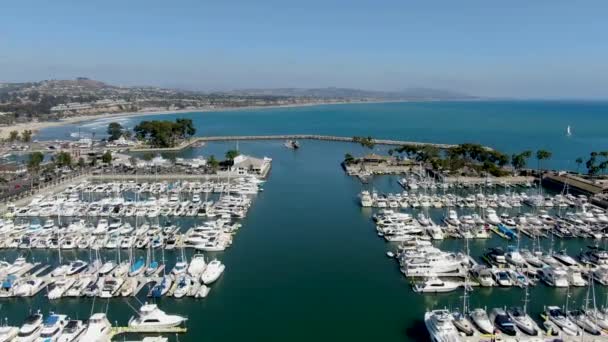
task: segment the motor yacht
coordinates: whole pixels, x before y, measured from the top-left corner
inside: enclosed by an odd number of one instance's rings
[[[449,210],[448,213],[447,217],[443,220],[449,225],[456,226],[459,226],[461,223],[455,210]]]
[[[130,277],[125,280],[125,281],[123,285],[120,290],[120,295],[124,297],[134,295],[138,285],[138,281],[136,278]]]
[[[484,287],[489,287],[497,285],[493,278],[492,272],[485,266],[481,265],[477,265],[471,269],[471,275],[480,285]]]
[[[188,319],[178,315],[169,315],[158,308],[156,304],[151,304],[145,303],[140,309],[137,316],[132,317],[129,321],[128,325],[139,330],[153,330],[161,328],[174,327],[181,325]]]
[[[87,268],[88,264],[88,263],[81,260],[77,260],[71,263],[70,262],[69,268],[67,271],[67,275],[70,276],[77,274],[81,272]]]
[[[104,280],[99,296],[101,298],[111,298],[117,293],[124,282],[124,278],[117,278],[108,276]]]
[[[563,251],[555,252],[552,254],[553,258],[554,258],[562,263],[567,266],[579,266],[578,262],[573,258],[571,256],[567,255],[565,250],[561,250]]]
[[[497,225],[501,223],[502,222],[496,213],[496,212],[494,209],[490,208],[487,209],[486,210],[486,222],[492,225]]]
[[[195,298],[206,298],[208,295],[210,291],[210,287],[205,286],[207,285],[202,284],[199,288],[197,292],[196,290]]]
[[[457,282],[447,280],[445,281],[440,279],[436,277],[432,277],[427,279],[423,282],[414,284],[413,287],[414,292],[421,293],[437,293],[450,292],[456,290],[461,284]]]
[[[49,300],[52,300],[60,298],[64,295],[64,293],[72,287],[76,280],[77,279],[71,278],[62,278],[55,281],[56,282],[52,285],[52,289],[48,292],[47,296]]]
[[[8,342],[16,340],[19,330],[19,328],[10,326],[1,326],[0,329],[0,342]]]
[[[173,293],[173,297],[177,298],[181,298],[189,294],[192,286],[192,280],[189,276],[185,275],[180,275],[176,280],[176,287]]]
[[[502,287],[509,287],[513,285],[511,277],[510,277],[508,272],[502,269],[493,269],[492,272],[493,277],[496,283],[497,284]]]
[[[506,253],[505,254],[505,258],[507,262],[517,267],[521,267],[525,265],[526,261],[523,257],[518,249],[512,246],[509,246]]]
[[[77,297],[81,296],[85,289],[90,285],[97,280],[94,276],[81,276],[81,277],[77,279],[72,287],[65,292],[63,296],[66,297]]]
[[[100,276],[104,276],[109,274],[115,269],[117,265],[116,264],[114,261],[107,261],[102,265],[98,271],[98,273]]]
[[[568,281],[570,285],[577,287],[582,287],[587,286],[588,282],[584,279],[581,271],[576,269],[569,269],[567,270],[568,274]]]
[[[47,284],[43,279],[35,277],[24,282],[15,287],[14,292],[13,290],[13,295],[19,297],[29,297],[33,296],[43,289]]]
[[[79,341],[96,342],[106,342],[110,340],[111,332],[111,324],[104,313],[94,313],[89,319],[86,328]]]
[[[543,267],[544,265],[542,261],[534,254],[528,250],[524,249],[520,250],[521,255],[526,262],[527,263],[532,266],[537,267]]]
[[[63,329],[67,322],[67,316],[63,315],[51,314],[45,320],[39,337],[36,342],[55,342],[59,337],[62,333]]]
[[[43,321],[43,316],[39,311],[26,317],[26,318],[17,335],[16,341],[23,342],[31,342],[36,340],[39,336],[42,329]]]
[[[225,265],[223,265],[219,260],[215,259],[209,263],[201,275],[201,279],[204,284],[208,285],[216,281],[221,275],[225,269]]]
[[[81,320],[69,320],[65,326],[60,336],[57,340],[57,342],[74,342],[79,341],[80,336],[82,335],[86,328],[84,324]]]
[[[188,268],[188,274],[189,274],[195,277],[199,277],[204,271],[207,265],[205,261],[204,255],[200,254],[195,254],[192,258],[190,264]]]
[[[452,317],[448,310],[434,310],[425,313],[424,322],[432,341],[439,342],[461,341],[457,328],[452,323]]]
[[[567,269],[562,268],[558,268],[548,266],[538,270],[538,274],[541,280],[543,280],[547,285],[557,287],[567,287],[569,286]]]

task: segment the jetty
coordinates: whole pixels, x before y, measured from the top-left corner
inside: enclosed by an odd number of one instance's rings
[[[354,137],[310,134],[288,134],[286,135],[252,135],[230,136],[214,136],[194,137],[184,141],[173,147],[153,147],[142,145],[130,147],[118,146],[106,146],[91,148],[76,148],[69,146],[62,147],[62,142],[48,141],[31,143],[28,149],[24,150],[8,150],[4,151],[14,154],[28,154],[34,152],[49,152],[49,145],[53,145],[53,151],[67,150],[66,151],[78,150],[82,153],[89,153],[102,152],[108,150],[116,151],[145,152],[177,152],[191,147],[203,145],[208,142],[235,141],[252,141],[275,140],[313,140],[335,142],[340,142],[357,143]],[[456,144],[451,144],[385,139],[374,139],[371,140],[376,145],[400,146],[404,145],[433,146],[442,149],[447,149],[457,146]],[[489,150],[492,148],[485,147]]]

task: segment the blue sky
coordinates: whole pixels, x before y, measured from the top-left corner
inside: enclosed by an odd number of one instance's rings
[[[275,0],[222,1],[173,0],[35,1],[4,1],[0,15],[0,81],[20,81],[84,76],[124,85],[144,84],[209,90],[257,87],[321,87],[332,86],[384,90],[396,90],[411,87],[430,87],[457,90],[483,96],[535,98],[608,98],[608,1],[496,1],[478,0],[456,1],[392,1]]]

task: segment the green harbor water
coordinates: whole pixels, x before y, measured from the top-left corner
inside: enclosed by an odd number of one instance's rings
[[[339,164],[347,152],[356,155],[370,152],[355,144],[302,141],[302,149],[295,151],[286,149],[280,141],[240,142],[239,149],[242,153],[273,158],[272,171],[262,193],[258,194],[231,248],[215,255],[226,264],[226,271],[205,300],[162,298],[158,303],[166,312],[187,315],[189,332],[179,337],[179,341],[370,341],[419,341],[428,339],[422,318],[426,308],[461,307],[461,291],[438,295],[419,295],[412,292],[410,283],[399,271],[397,263],[385,256],[386,251],[395,248],[377,237],[370,211],[361,209],[356,196],[364,187],[360,182],[345,175]],[[40,132],[38,139],[65,139],[75,132],[102,135],[109,122],[118,121],[130,128],[140,120],[192,118],[200,135],[296,134],[302,133],[350,136],[357,135],[381,138],[448,143],[477,142],[511,153],[542,148],[552,150],[553,156],[545,166],[575,169],[574,159],[608,148],[608,102],[544,101],[483,101],[479,102],[424,102],[322,106],[158,115],[95,120],[91,122],[50,128]],[[49,303],[42,294],[32,299],[1,299],[0,316],[7,316],[10,324],[19,324],[30,309],[53,310],[86,319],[92,311],[107,311],[111,321],[124,326],[139,303],[134,298],[105,300],[65,299]],[[524,292],[518,288],[477,289],[471,293],[470,305],[474,307],[520,306]],[[530,313],[536,318],[544,305],[564,305],[567,292],[540,284],[531,289]],[[186,150],[166,157],[223,156],[235,143],[213,143],[200,148]],[[494,236],[486,241],[471,241],[471,255],[479,259],[487,247],[508,246],[506,241]],[[395,177],[376,177],[366,188],[381,191],[401,191]],[[576,239],[565,241],[555,239],[553,249],[567,249],[572,256],[594,241]],[[581,305],[586,289],[571,289],[570,307]],[[447,240],[437,244],[444,249],[463,251],[462,240]],[[56,262],[56,253],[33,252],[35,259]],[[606,289],[597,285],[598,303],[605,304]],[[165,254],[169,269],[177,256],[173,251]],[[444,210],[430,211],[437,223],[443,215]],[[564,136],[567,125],[572,126],[573,136]],[[16,252],[0,252],[11,261]],[[183,220],[180,224],[185,227],[196,223],[192,220]],[[542,243],[547,249],[552,240],[546,239]],[[146,290],[137,299],[144,302]],[[375,152],[383,153],[383,147],[376,147]],[[66,252],[65,259],[77,257]],[[522,246],[531,242],[524,238]],[[87,259],[88,252],[79,256]]]
[[[179,337],[179,341],[332,341],[339,340],[362,341],[419,341],[428,339],[422,320],[426,308],[457,307],[461,305],[461,291],[438,295],[421,295],[413,293],[409,282],[399,271],[397,263],[385,256],[386,251],[395,248],[377,237],[370,211],[359,207],[357,195],[364,188],[373,188],[379,191],[401,191],[395,177],[376,177],[371,184],[365,185],[345,174],[339,164],[346,152],[358,154],[367,152],[355,144],[304,141],[300,150],[288,150],[278,141],[241,142],[238,147],[243,154],[273,157],[272,171],[262,193],[258,194],[231,247],[223,253],[208,254],[217,257],[226,265],[226,270],[206,299],[182,299],[162,298],[157,302],[164,311],[188,316],[188,333]],[[123,326],[134,313],[131,308],[146,300],[144,289],[137,298],[115,298],[108,300],[81,298],[55,300],[49,303],[42,292],[33,299],[1,299],[0,317],[8,317],[8,323],[19,324],[29,310],[55,311],[85,320],[92,312],[105,311],[112,322]],[[470,302],[472,307],[520,306],[524,291],[518,288],[474,289]],[[564,305],[566,292],[540,284],[531,289],[530,311],[536,318],[543,305]],[[223,155],[234,143],[213,143],[206,146],[181,152],[178,156]],[[485,248],[498,245],[506,246],[508,242],[495,237],[489,240],[471,242],[471,254],[479,259]],[[555,248],[566,248],[573,255],[592,241],[576,240],[565,241],[555,240]],[[57,252],[34,251],[31,256],[38,261],[56,263]],[[463,240],[447,240],[439,244],[442,248],[458,251],[463,250]],[[586,289],[574,289],[570,305],[581,305]],[[78,253],[66,252],[63,259],[88,258],[88,252]],[[168,268],[172,267],[178,252],[165,252]],[[598,285],[598,302],[604,303],[605,289]],[[10,261],[17,255],[16,251],[0,252]],[[437,222],[443,214],[443,210],[438,209],[431,212]],[[196,223],[194,219],[185,219],[180,223],[185,227]],[[114,257],[114,253],[106,253],[105,257]]]

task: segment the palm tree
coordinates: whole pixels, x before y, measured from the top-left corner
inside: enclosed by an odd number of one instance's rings
[[[538,161],[538,164],[539,174],[541,174],[541,180],[542,178],[542,162],[543,160],[547,160],[551,158],[552,154],[550,151],[544,150],[538,150],[536,154],[536,157]]]
[[[536,154],[536,157],[538,161],[539,177],[539,193],[542,193],[542,183],[543,177],[542,166],[542,162],[543,160],[547,160],[551,158],[552,154],[550,151],[544,150],[538,150]]]

